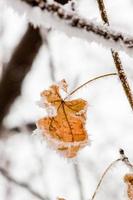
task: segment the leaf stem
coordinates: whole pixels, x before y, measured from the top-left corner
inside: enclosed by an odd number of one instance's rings
[[[95,198],[102,183],[105,177],[108,172],[114,165],[120,161],[122,161],[129,169],[133,171],[133,165],[129,160],[127,156],[125,154],[123,149],[121,149],[119,150],[120,158],[117,159],[110,164],[105,170],[100,179],[94,192],[91,199],[89,200],[94,200],[94,198]]]
[[[103,181],[105,176],[108,172],[117,162],[121,161],[121,158],[117,159],[110,164],[106,169],[102,175],[99,182],[98,183],[96,188],[91,199],[89,200],[94,200],[95,197]]]
[[[107,73],[109,74],[104,74],[96,77],[92,79],[91,79],[88,81],[84,83],[78,87],[66,96],[64,100],[65,100],[69,97],[73,95],[75,93],[80,89],[84,87],[86,85],[98,79],[104,78],[105,77],[117,75],[117,73]]]

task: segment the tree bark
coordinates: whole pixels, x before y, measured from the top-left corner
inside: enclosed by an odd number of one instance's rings
[[[4,118],[8,113],[10,109],[12,104],[19,95],[20,95],[22,82],[29,71],[30,70],[35,57],[37,54],[41,45],[42,45],[42,39],[40,33],[39,28],[35,28],[31,25],[29,25],[27,30],[20,43],[19,44],[16,48],[13,54],[11,59],[7,65],[1,80],[0,83],[0,128],[1,126]]]

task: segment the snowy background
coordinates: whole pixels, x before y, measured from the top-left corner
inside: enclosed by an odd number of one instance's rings
[[[92,144],[82,150],[78,155],[75,162],[69,161],[61,157],[55,152],[47,147],[47,145],[39,136],[30,134],[24,124],[34,122],[44,115],[45,111],[37,106],[36,103],[40,98],[40,92],[49,87],[54,81],[58,82],[64,78],[67,80],[70,91],[86,81],[92,78],[103,74],[115,72],[116,70],[109,50],[98,44],[94,41],[90,42],[73,37],[69,37],[63,32],[56,30],[51,30],[48,36],[49,49],[45,43],[41,47],[30,71],[24,80],[22,86],[21,95],[16,99],[4,121],[6,131],[16,127],[21,127],[21,132],[17,134],[16,132],[9,137],[0,140],[0,166],[6,169],[16,180],[27,183],[32,188],[43,196],[45,199],[54,200],[58,197],[62,197],[68,200],[88,200],[90,199],[103,172],[108,165],[119,156],[118,152],[119,148],[123,148],[131,160],[133,160],[133,117],[132,112],[119,80],[116,76],[101,79],[88,85],[74,95],[73,98],[80,97],[86,99],[89,105],[88,108],[86,128]],[[28,24],[25,12],[19,15],[17,11],[5,4],[4,0],[0,0],[0,62],[2,71],[5,65],[10,59],[15,48],[19,43],[27,28]],[[133,11],[133,0],[106,0],[105,2],[111,26],[116,30],[124,32],[132,35],[133,31]],[[120,200],[125,200],[125,185],[123,181],[123,176],[128,170],[124,165],[119,164],[110,171],[106,177],[98,194],[95,199],[102,200],[106,199],[111,200],[117,199]],[[33,196],[26,190],[9,182],[0,173],[0,200],[27,200],[38,199]],[[77,7],[77,12],[85,18],[102,24],[96,0],[78,0]],[[133,89],[133,61],[132,56],[127,55],[124,51],[120,51],[120,56],[131,86]],[[51,59],[53,64],[55,80],[51,77],[50,65]]]

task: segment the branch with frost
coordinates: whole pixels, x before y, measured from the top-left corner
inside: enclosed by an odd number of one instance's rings
[[[115,31],[109,27],[102,25],[100,25],[89,20],[87,20],[83,18],[74,12],[66,10],[63,6],[57,3],[48,3],[43,0],[4,0],[4,2],[6,2],[16,9],[19,13],[25,13],[29,21],[33,23],[34,25],[38,26],[40,25],[47,28],[54,28],[60,31],[66,32],[65,33],[69,36],[76,37],[87,40],[88,42],[92,42],[93,41],[101,44],[106,47],[111,48],[113,48],[119,50],[123,50],[127,52],[127,53],[131,55],[132,54],[133,44],[133,37],[123,33]]]
[[[121,82],[121,84],[127,97],[127,98],[132,110],[133,110],[133,94],[130,86],[129,83],[127,76],[124,69],[118,52],[114,51],[114,49],[111,49],[112,57],[114,61],[115,66],[118,73],[119,78]],[[101,13],[101,16],[103,23],[109,26],[110,25],[109,22],[106,10],[104,3],[104,0],[97,0],[98,5],[100,13]]]
[[[12,183],[28,191],[30,194],[38,199],[42,200],[46,200],[47,198],[44,197],[36,191],[33,190],[27,183],[21,182],[17,180],[12,177],[11,178],[11,174],[10,176],[7,171],[1,167],[0,168],[0,172],[6,179],[7,180]]]

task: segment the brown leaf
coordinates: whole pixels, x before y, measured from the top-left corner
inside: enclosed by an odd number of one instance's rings
[[[124,180],[127,186],[127,195],[129,199],[129,200],[133,200],[133,174],[127,174],[124,176]]]
[[[48,106],[53,106],[57,111],[57,115],[52,117],[45,117],[41,119],[37,122],[37,126],[42,132],[44,136],[48,139],[51,146],[66,157],[70,158],[75,157],[78,151],[87,144],[88,140],[88,138],[87,133],[85,129],[86,113],[87,102],[85,100],[81,99],[77,99],[69,101],[67,101],[63,100],[59,92],[59,88],[60,89],[58,85],[52,85],[49,89],[42,92],[41,95],[44,101],[44,104]],[[67,84],[65,80],[61,81],[64,85],[64,88],[67,92]]]

